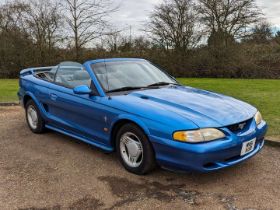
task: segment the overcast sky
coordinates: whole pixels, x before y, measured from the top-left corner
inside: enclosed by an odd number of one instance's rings
[[[147,21],[149,15],[153,9],[154,5],[163,2],[163,0],[119,0],[122,2],[119,11],[112,15],[113,23],[118,25],[118,28],[130,28],[127,26],[132,25],[132,34],[140,34],[139,30],[143,27],[143,22]],[[256,0],[258,5],[262,10],[268,20],[276,31],[276,28],[280,28],[280,0]],[[129,30],[126,31],[129,33]]]
[[[152,11],[155,5],[164,1],[162,0],[112,0],[116,2],[121,2],[120,8],[118,12],[114,13],[111,17],[112,19],[112,23],[119,29],[127,28],[127,34],[129,34],[129,26],[132,26],[132,34],[135,35],[141,34],[140,29],[142,29],[144,22],[148,20],[149,15]],[[256,0],[257,3],[262,10],[268,20],[275,29],[273,30],[280,29],[280,0]],[[0,0],[0,4],[6,2],[11,0]]]

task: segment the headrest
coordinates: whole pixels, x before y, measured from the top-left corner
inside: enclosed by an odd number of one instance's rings
[[[74,79],[77,80],[85,80],[90,79],[90,78],[89,74],[85,71],[76,71],[74,74]]]

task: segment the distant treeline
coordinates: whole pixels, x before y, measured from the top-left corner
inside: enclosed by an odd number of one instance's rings
[[[110,14],[118,10],[122,5],[114,5],[114,0],[101,0],[97,1],[85,0],[64,0],[60,1],[48,0],[41,0],[21,1],[17,0],[0,5],[0,78],[17,78],[20,70],[29,67],[56,65],[62,61],[69,60],[81,62],[98,58],[121,57],[138,57],[145,58],[162,67],[176,77],[263,78],[280,78],[280,32],[274,33],[269,23],[265,21],[260,9],[256,5],[254,0],[167,0],[156,6],[143,30],[143,36],[125,35],[124,30],[112,26],[108,18]]]

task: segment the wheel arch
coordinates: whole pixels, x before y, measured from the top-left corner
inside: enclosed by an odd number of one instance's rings
[[[26,92],[26,93],[23,98],[23,105],[24,109],[26,107],[26,103],[30,100],[33,100],[40,112],[41,116],[45,119],[46,119],[46,114],[43,107],[33,94],[30,92]]]
[[[34,101],[32,97],[28,94],[26,94],[23,98],[23,107],[25,108],[27,103],[29,100],[33,100]]]
[[[122,126],[126,124],[131,123],[139,127],[146,135],[148,137],[150,134],[148,127],[139,119],[135,117],[129,116],[123,116],[119,118],[113,123],[110,134],[110,141],[113,148],[115,148],[116,142],[116,136],[118,131]]]
[[[33,93],[29,92],[26,92],[23,98],[23,102],[24,108],[25,106],[28,101],[29,100],[33,100],[36,105],[40,108],[39,103],[39,102],[36,98]]]

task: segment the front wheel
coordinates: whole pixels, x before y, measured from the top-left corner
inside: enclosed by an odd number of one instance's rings
[[[28,125],[30,129],[33,133],[38,133],[36,134],[43,133],[45,130],[45,125],[44,121],[41,116],[38,108],[34,102],[33,100],[29,100],[26,105],[25,108],[26,116],[26,120]]]
[[[117,151],[120,161],[127,171],[140,175],[146,174],[155,168],[155,158],[153,149],[151,144],[146,136],[142,130],[137,126],[133,124],[126,124],[120,129],[117,135],[116,143]]]

